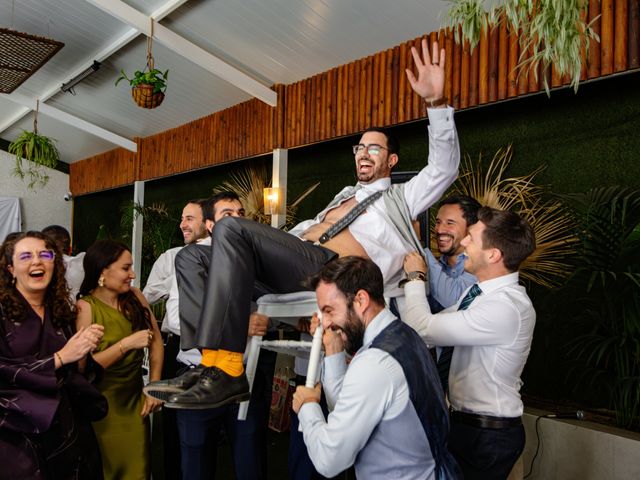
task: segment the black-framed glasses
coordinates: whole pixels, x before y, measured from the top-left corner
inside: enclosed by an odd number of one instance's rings
[[[352,146],[354,155],[357,155],[366,151],[370,155],[379,155],[382,149],[387,150],[387,148],[377,144],[370,144],[368,145],[360,144]]]
[[[37,251],[37,255],[40,260],[44,262],[52,262],[55,258],[55,252],[52,250],[43,250],[38,252]],[[21,262],[31,262],[34,258],[34,252],[21,252],[17,254],[17,260]]]

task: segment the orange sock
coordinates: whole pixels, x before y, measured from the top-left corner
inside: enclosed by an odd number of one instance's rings
[[[206,367],[211,367],[215,365],[218,357],[218,350],[203,349],[202,352],[202,358],[201,363]]]
[[[224,350],[219,350],[215,366],[229,375],[235,377],[239,376],[244,372],[243,359],[243,354],[241,353]]]

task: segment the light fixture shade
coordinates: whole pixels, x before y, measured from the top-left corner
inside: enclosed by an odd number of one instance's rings
[[[270,188],[264,188],[263,192],[264,202],[264,211],[266,215],[276,215],[281,213],[281,205],[280,205],[282,196],[279,188],[275,187]]]

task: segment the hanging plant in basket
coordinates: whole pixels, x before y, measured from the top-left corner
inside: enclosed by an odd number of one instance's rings
[[[154,59],[152,53],[153,31],[153,18],[151,21],[151,32],[147,39],[147,64],[144,70],[135,72],[133,78],[129,78],[125,72],[121,69],[121,74],[115,82],[116,87],[122,80],[126,79],[132,88],[132,98],[139,107],[151,109],[158,107],[163,102],[167,86],[167,82],[168,70],[162,72],[154,67]]]
[[[45,136],[38,134],[37,124],[37,120],[39,109],[39,100],[34,115],[34,125],[33,132],[24,130],[8,147],[8,152],[16,156],[16,165],[13,174],[23,180],[28,178],[28,189],[35,190],[35,185],[39,184],[42,188],[46,185],[49,179],[47,168],[55,168],[59,160],[59,153],[55,145],[55,140]]]
[[[123,70],[121,70],[121,76],[116,80],[116,85],[125,78],[132,88],[132,96],[137,105],[141,107],[150,109],[158,107],[164,99],[167,86],[166,84],[168,71],[162,72],[154,68],[147,71],[135,71],[133,78],[129,78]]]

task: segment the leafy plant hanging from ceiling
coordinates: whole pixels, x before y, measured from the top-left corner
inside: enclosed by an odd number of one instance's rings
[[[476,47],[483,32],[503,22],[507,22],[510,30],[517,33],[522,52],[516,69],[530,68],[537,80],[538,66],[542,65],[544,88],[549,95],[548,72],[552,65],[560,76],[571,75],[571,86],[577,91],[580,79],[582,62],[582,51],[588,51],[590,41],[599,41],[599,37],[592,27],[598,16],[589,23],[585,21],[589,0],[503,0],[492,7],[489,12],[485,11],[485,0],[452,0],[452,5],[448,12],[448,22],[455,35],[456,42],[461,43],[467,41],[472,49]]]
[[[33,132],[25,130],[9,145],[8,152],[16,156],[16,165],[13,174],[23,180],[28,179],[28,188],[34,191],[37,184],[43,187],[46,185],[49,179],[47,169],[56,167],[59,160],[59,153],[56,147],[54,139],[38,134],[38,129],[37,125],[39,109],[39,99],[36,104],[36,109],[34,113]]]
[[[115,82],[116,87],[122,80],[126,79],[132,88],[131,92],[133,98],[137,105],[143,108],[152,109],[160,106],[164,99],[167,86],[167,82],[168,70],[163,72],[155,68],[152,52],[154,19],[151,19],[151,25],[150,34],[147,38],[147,63],[144,70],[135,72],[132,78],[128,77],[124,70],[121,70],[121,74]]]

